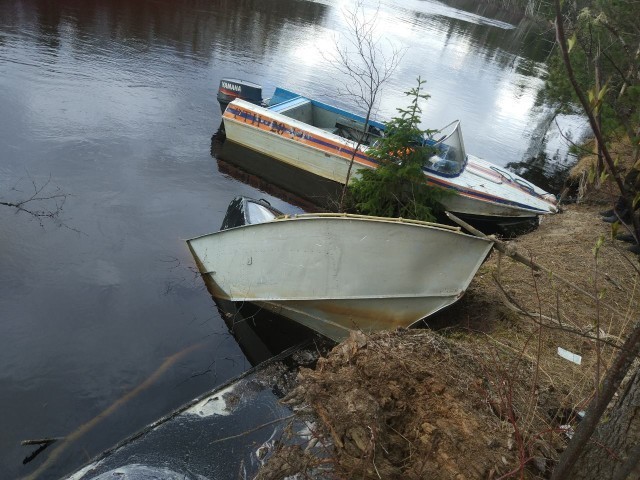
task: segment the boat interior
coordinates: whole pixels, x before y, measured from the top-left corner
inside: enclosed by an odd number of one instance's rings
[[[269,110],[273,111],[306,124],[319,128],[327,132],[356,142],[360,140],[361,145],[371,146],[376,139],[381,137],[384,126],[374,121],[370,121],[366,135],[362,138],[365,122],[365,118],[313,100],[283,90],[278,88],[270,102]],[[283,93],[292,95],[283,95]]]
[[[370,119],[367,133],[363,136],[365,118],[347,111],[299,95],[277,87],[272,98],[267,101],[269,110],[281,114],[305,124],[314,126],[327,132],[355,142],[360,142],[364,147],[372,146],[376,140],[383,136],[384,125]],[[422,140],[422,145],[428,145],[434,148],[435,152],[426,159],[424,167],[428,170],[448,176],[458,175],[465,167],[467,159],[461,133],[460,122],[457,120],[431,134],[438,134],[438,139],[428,137]]]

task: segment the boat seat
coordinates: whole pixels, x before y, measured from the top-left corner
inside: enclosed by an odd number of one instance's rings
[[[336,127],[339,128],[356,129],[354,130],[362,131],[364,123],[356,120],[341,116],[338,116],[336,120]]]
[[[341,116],[337,116],[335,127],[336,125],[337,134],[353,141],[357,141],[361,139],[362,143],[366,145],[372,145],[376,140],[382,136],[382,132],[377,123],[371,122],[363,139],[362,136],[362,132],[364,128],[364,121],[361,121]]]
[[[304,107],[311,104],[311,101],[303,97],[295,97],[297,98],[290,99],[273,106],[269,107],[271,111],[283,114],[294,109]]]

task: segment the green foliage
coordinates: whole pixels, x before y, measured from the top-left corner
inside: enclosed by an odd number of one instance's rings
[[[546,92],[548,99],[557,101],[564,106],[574,104],[580,92],[581,103],[592,124],[598,125],[593,129],[602,147],[606,169],[600,163],[589,172],[588,182],[601,184],[611,177],[619,187],[620,197],[616,203],[621,202],[632,211],[630,218],[636,238],[640,235],[640,219],[638,215],[636,198],[640,198],[640,185],[638,181],[640,166],[640,77],[639,73],[640,47],[637,2],[614,0],[583,0],[576,2],[564,2],[562,14],[569,60],[565,66],[560,51],[549,67]],[[632,168],[624,170],[611,154],[613,149],[629,152]],[[618,229],[614,224],[612,234]],[[572,74],[574,82],[569,82]]]
[[[563,10],[567,39],[574,74],[581,89],[589,98],[592,110],[601,116],[602,131],[606,139],[620,138],[626,135],[633,141],[640,123],[640,83],[638,75],[638,59],[637,52],[639,48],[637,18],[637,2],[609,0],[583,0],[576,2],[563,2]],[[568,79],[565,67],[558,52],[550,59],[546,83],[545,96],[547,100],[561,105],[560,111],[578,111],[575,93]],[[596,88],[596,67],[600,70],[600,89]]]
[[[412,100],[407,109],[398,108],[399,115],[385,124],[385,136],[367,153],[379,162],[380,166],[373,170],[360,170],[360,177],[350,185],[350,197],[358,213],[377,216],[409,218],[428,221],[435,221],[435,214],[442,209],[440,200],[451,193],[442,189],[427,185],[422,168],[425,161],[435,152],[434,148],[423,144],[424,135],[431,132],[419,129],[421,109],[418,102],[428,99],[428,95],[422,93],[422,88],[425,82],[418,77],[418,86],[404,93]]]
[[[592,252],[595,258],[596,257],[597,257],[600,251],[600,250],[604,243],[605,239],[604,235],[600,235],[593,248],[592,247]]]

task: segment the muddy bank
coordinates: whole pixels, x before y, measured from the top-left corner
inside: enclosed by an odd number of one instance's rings
[[[530,373],[530,364],[507,370],[509,359],[498,352],[490,355],[428,330],[407,330],[393,333],[381,333],[367,337],[357,333],[338,347],[314,370],[300,371],[298,387],[288,399],[298,406],[309,405],[318,419],[316,434],[325,443],[325,449],[318,449],[317,462],[304,465],[306,472],[315,478],[328,467],[340,478],[497,478],[510,472],[520,464],[522,433],[511,428],[513,421],[528,413],[536,423],[542,422],[534,405],[527,406],[527,390],[523,381]],[[530,449],[537,452],[544,469],[544,461],[558,440],[553,436],[538,440]],[[262,478],[281,478],[264,472]]]
[[[554,274],[538,273],[495,252],[483,265],[463,300],[429,323],[440,330],[416,329],[365,336],[357,333],[337,347],[313,369],[300,369],[297,387],[286,399],[308,423],[309,431],[303,438],[293,434],[282,441],[257,478],[264,479],[281,478],[298,473],[305,478],[454,478],[547,477],[568,439],[567,432],[587,405],[597,383],[640,310],[637,288],[639,278],[637,257],[625,251],[626,244],[612,238],[610,225],[602,222],[597,212],[607,204],[584,204],[568,206],[562,214],[544,218],[538,229],[511,242],[513,248],[551,270]],[[558,355],[558,347],[573,353],[579,365]]]

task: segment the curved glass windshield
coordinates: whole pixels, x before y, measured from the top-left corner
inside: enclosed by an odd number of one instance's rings
[[[425,167],[429,169],[448,176],[458,175],[465,167],[467,158],[462,137],[460,122],[456,121],[437,132],[438,138],[431,138],[426,140],[426,144],[433,146],[437,152],[429,158],[425,163]]]

